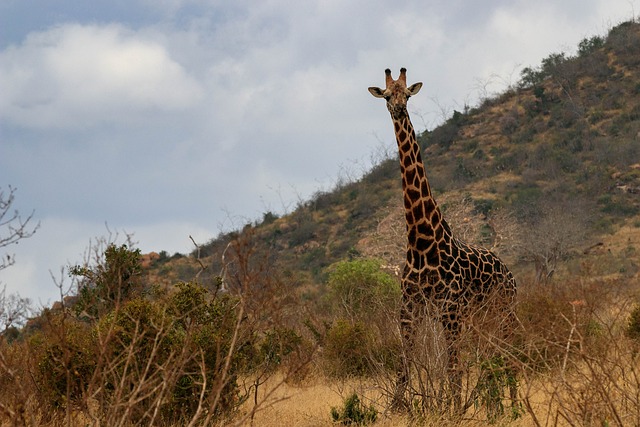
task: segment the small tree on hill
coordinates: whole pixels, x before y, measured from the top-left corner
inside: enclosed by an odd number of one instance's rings
[[[109,311],[121,303],[130,299],[140,286],[141,266],[141,255],[139,249],[131,249],[125,244],[118,246],[110,242],[104,252],[104,258],[96,265],[91,267],[87,265],[82,266],[76,265],[70,269],[70,275],[81,278],[78,284],[78,300],[75,308],[78,313],[83,312],[88,315],[96,317]]]
[[[589,219],[588,210],[580,208],[579,203],[573,200],[571,207],[566,203],[558,202],[554,205],[541,206],[537,217],[528,218],[521,226],[517,245],[521,258],[534,264],[535,272],[535,282],[541,284],[548,283],[554,274],[560,262],[567,259],[576,246],[582,243],[586,237]]]

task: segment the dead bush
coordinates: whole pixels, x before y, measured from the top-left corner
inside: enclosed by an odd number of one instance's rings
[[[632,312],[633,299],[627,292],[628,287],[619,280],[609,280],[578,277],[548,287],[527,288],[522,294],[519,314],[522,329],[523,349],[521,356],[524,389],[521,390],[521,397],[536,426],[549,425],[550,421],[583,426],[615,425],[620,426],[640,424],[640,375],[631,339],[628,335],[627,322]],[[541,405],[540,396],[546,397]]]

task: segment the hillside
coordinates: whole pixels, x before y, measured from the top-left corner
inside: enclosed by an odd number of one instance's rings
[[[539,66],[524,69],[518,85],[497,96],[483,101],[478,107],[457,111],[442,125],[419,135],[428,176],[436,197],[453,227],[468,240],[491,246],[511,263],[515,271],[525,275],[541,267],[535,263],[566,261],[570,256],[604,240],[625,224],[640,226],[640,27],[638,23],[627,22],[613,28],[606,37],[595,36],[581,41],[576,57],[557,52],[542,60]],[[221,235],[200,247],[200,259],[207,269],[200,277],[205,283],[221,273],[223,252],[232,239],[250,232],[258,254],[277,264],[295,286],[317,287],[326,281],[326,267],[337,261],[361,255],[388,258],[390,262],[400,262],[402,255],[402,235],[391,236],[381,223],[390,223],[397,229],[401,216],[397,208],[401,200],[399,169],[394,155],[381,161],[359,181],[341,183],[331,191],[319,192],[292,212],[281,217],[267,211],[261,220],[238,231]],[[153,276],[160,283],[170,284],[177,279],[188,280],[200,269],[195,250],[189,257],[169,261],[165,253],[157,263]],[[540,239],[561,245],[553,255],[532,253],[528,248],[540,245]],[[373,237],[396,241],[387,243],[395,253],[371,247]],[[510,217],[507,223],[498,219]]]

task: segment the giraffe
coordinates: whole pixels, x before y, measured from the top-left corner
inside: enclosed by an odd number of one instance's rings
[[[407,236],[407,254],[401,281],[403,303],[400,314],[400,325],[405,348],[412,352],[415,331],[414,322],[428,305],[435,308],[436,315],[442,324],[448,348],[448,370],[453,392],[453,403],[456,410],[461,410],[461,377],[459,347],[458,342],[464,327],[464,321],[473,308],[483,310],[482,303],[492,302],[504,319],[502,332],[506,335],[513,324],[516,283],[511,273],[502,261],[489,250],[463,243],[454,236],[433,196],[426,174],[415,132],[407,111],[407,101],[409,97],[418,94],[423,84],[419,82],[407,87],[406,69],[402,68],[398,79],[394,80],[389,69],[385,70],[386,88],[368,87],[369,92],[375,97],[385,99],[392,119],[399,152]],[[393,406],[406,407],[405,396],[409,380],[409,363],[405,356],[402,365],[398,371]],[[510,388],[512,404],[516,397],[516,388],[514,383]]]

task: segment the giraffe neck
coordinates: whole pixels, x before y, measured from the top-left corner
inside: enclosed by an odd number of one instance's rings
[[[451,233],[432,194],[421,156],[421,152],[412,123],[408,116],[398,119],[393,119],[399,153],[402,183],[409,250],[421,254],[420,258],[424,258],[427,265],[435,266],[439,265],[439,255],[443,249],[442,245],[451,245]],[[414,263],[425,264],[420,262],[413,256]]]

